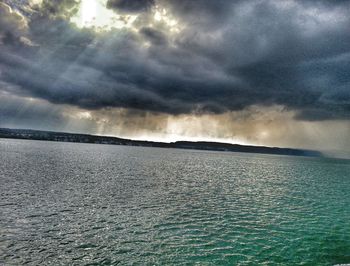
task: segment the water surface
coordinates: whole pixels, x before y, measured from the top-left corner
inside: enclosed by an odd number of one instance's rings
[[[0,139],[0,264],[17,265],[140,265],[328,265],[350,262],[350,162],[343,160],[201,151],[49,142]]]

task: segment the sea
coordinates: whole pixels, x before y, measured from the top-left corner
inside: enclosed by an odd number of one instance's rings
[[[333,265],[350,263],[350,161],[337,159],[190,150],[37,141],[0,139],[0,265]]]

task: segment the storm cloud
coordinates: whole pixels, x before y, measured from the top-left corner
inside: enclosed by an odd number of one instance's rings
[[[148,10],[155,4],[154,0],[108,0],[107,3],[107,7],[113,9],[117,9],[117,11],[120,11],[128,13],[139,12],[143,12]]]
[[[288,0],[284,1],[262,0],[213,1],[209,0],[117,0],[0,0],[0,127],[28,128],[109,135],[138,139],[170,141],[179,140],[202,140],[327,150],[350,159],[350,1],[306,0]]]
[[[59,104],[67,104],[88,109],[99,109],[109,107],[120,107],[172,114],[207,113],[224,113],[230,111],[243,110],[253,105],[271,106],[280,105],[297,112],[297,118],[304,120],[348,119],[350,115],[350,30],[349,1],[188,1],[107,1],[107,6],[117,12],[138,14],[131,27],[118,28],[97,32],[90,28],[80,29],[69,20],[77,11],[80,2],[64,0],[51,5],[46,0],[39,5],[27,4],[26,14],[23,10],[25,1],[9,1],[1,3],[0,35],[1,41],[0,59],[1,81],[21,87],[21,93]]]

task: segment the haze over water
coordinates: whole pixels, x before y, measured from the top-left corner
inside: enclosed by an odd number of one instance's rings
[[[89,265],[116,265],[207,265],[331,265],[350,262],[350,161],[330,159],[168,149],[14,140],[0,140],[0,264],[11,265]]]

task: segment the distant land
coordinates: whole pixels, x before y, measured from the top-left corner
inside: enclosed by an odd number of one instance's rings
[[[300,156],[323,157],[322,153],[318,151],[310,150],[285,148],[258,146],[242,145],[225,143],[211,142],[203,142],[179,141],[170,143],[146,141],[142,141],[113,137],[84,134],[67,133],[59,132],[24,129],[18,129],[0,128],[0,138],[36,140],[64,142],[89,143],[100,144],[138,146],[149,147],[170,148],[189,149],[204,150],[233,152],[256,153],[268,154]]]

